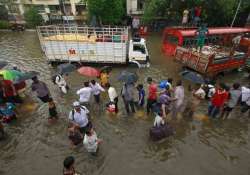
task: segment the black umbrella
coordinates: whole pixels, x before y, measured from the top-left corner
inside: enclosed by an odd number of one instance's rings
[[[0,69],[1,69],[8,65],[8,62],[4,61],[0,61]]]
[[[105,66],[101,68],[100,71],[101,72],[107,71],[106,72],[108,73],[112,71],[112,67],[110,66]]]
[[[118,80],[124,82],[128,84],[134,83],[138,80],[138,76],[134,73],[129,72],[125,71],[122,71],[120,75],[118,76]]]
[[[14,84],[22,82],[30,79],[34,78],[34,77],[39,75],[39,72],[34,71],[31,71],[23,73],[23,75],[22,76],[18,76],[16,80],[15,78]]]
[[[186,71],[181,72],[180,75],[185,79],[190,81],[194,83],[200,84],[204,84],[205,82],[204,78],[199,74],[195,72],[184,70]]]
[[[58,73],[63,74],[69,73],[74,71],[78,68],[74,65],[69,63],[64,63],[66,64],[62,64],[57,67]]]

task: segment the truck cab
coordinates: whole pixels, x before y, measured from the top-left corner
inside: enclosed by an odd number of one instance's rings
[[[133,38],[135,39],[131,39],[129,45],[129,50],[128,57],[130,64],[131,62],[133,63],[146,64],[149,62],[149,54],[146,46],[146,42],[145,39],[141,38]]]

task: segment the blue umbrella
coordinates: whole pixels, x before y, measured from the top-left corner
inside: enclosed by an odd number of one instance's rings
[[[57,67],[57,69],[60,74],[64,74],[72,72],[76,70],[78,68],[74,65],[69,63],[64,63],[66,64],[62,64]]]
[[[22,75],[17,77],[14,81],[14,84],[22,82],[33,78],[34,77],[39,75],[39,72],[33,71],[28,71],[30,72],[26,72],[22,74]]]
[[[204,84],[205,82],[204,78],[199,74],[195,72],[184,70],[186,71],[184,71],[179,74],[185,79],[194,83],[199,84]]]
[[[134,83],[138,80],[138,76],[134,73],[129,72],[125,71],[122,71],[118,77],[118,80],[124,82],[128,84]]]
[[[8,62],[4,61],[0,61],[0,69],[1,69],[8,65]]]
[[[160,89],[164,89],[170,86],[170,84],[167,80],[163,80],[161,81],[160,81],[159,85],[158,85]]]

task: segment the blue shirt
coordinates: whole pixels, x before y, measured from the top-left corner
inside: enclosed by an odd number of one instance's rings
[[[15,110],[15,108],[14,104],[10,103],[6,103],[6,106],[4,107],[0,107],[0,115],[5,116],[11,116],[15,115],[14,108]]]
[[[139,101],[139,106],[140,105],[143,106],[144,104],[145,91],[146,90],[143,89],[139,90],[139,100],[141,99],[141,101]]]

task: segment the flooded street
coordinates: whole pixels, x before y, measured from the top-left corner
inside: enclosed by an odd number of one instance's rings
[[[17,122],[5,127],[9,138],[0,142],[0,175],[62,175],[64,157],[71,155],[76,157],[76,169],[83,174],[94,175],[172,175],[242,175],[250,175],[250,126],[249,119],[243,117],[236,111],[231,119],[224,121],[219,120],[203,121],[188,121],[182,120],[173,124],[176,129],[175,135],[159,143],[152,142],[149,138],[149,129],[153,123],[153,116],[148,118],[143,116],[126,116],[121,97],[118,102],[121,110],[119,116],[111,116],[104,111],[104,104],[108,101],[106,93],[102,98],[104,102],[102,106],[91,105],[91,115],[97,133],[104,141],[97,157],[90,156],[82,146],[75,149],[70,149],[67,133],[67,119],[73,101],[78,98],[75,91],[82,87],[85,78],[76,73],[69,74],[68,80],[71,90],[66,96],[62,96],[56,86],[51,82],[51,76],[54,72],[53,68],[47,64],[45,57],[42,53],[36,33],[32,32],[18,33],[0,32],[0,60],[7,60],[11,66],[15,65],[24,71],[39,71],[41,80],[46,82],[56,103],[60,118],[57,124],[49,125],[47,121],[48,115],[48,106],[40,102],[28,88],[27,96],[38,104],[38,109],[20,114],[20,118]],[[148,44],[151,60],[151,68],[138,70],[139,81],[145,85],[145,78],[150,76],[157,81],[171,77],[177,80],[180,66],[163,56],[161,52],[161,38],[157,35],[149,37]],[[116,66],[112,72],[110,80],[120,93],[122,83],[117,81],[117,76],[125,67]],[[226,74],[225,82],[230,83],[238,81],[245,83],[242,72]],[[204,102],[196,114],[205,114],[208,102]],[[184,82],[186,87],[190,82]]]

